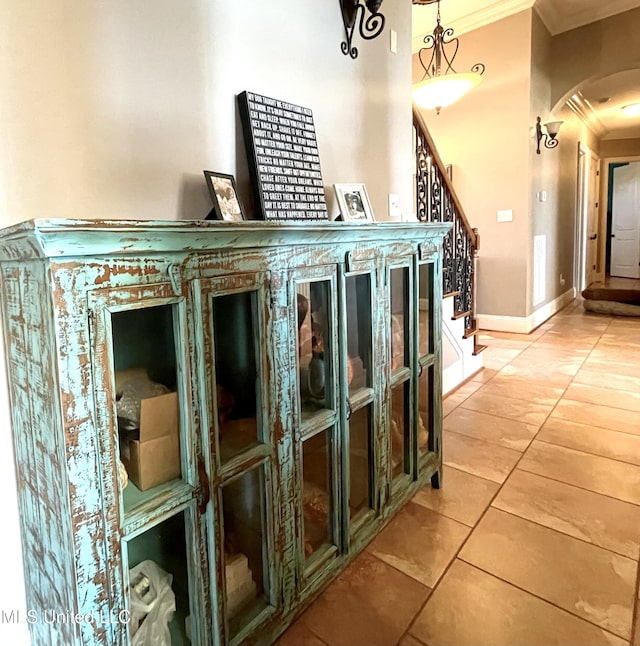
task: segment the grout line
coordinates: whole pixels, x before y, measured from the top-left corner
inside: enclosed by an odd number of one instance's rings
[[[638,463],[630,462],[624,459],[607,456],[584,449],[577,449],[571,446],[567,446],[550,440],[537,439],[536,442],[547,444],[557,447],[596,457],[637,467],[640,469],[640,464]],[[624,436],[631,437],[640,438],[639,435],[629,434],[619,431],[611,431],[609,432],[619,433]],[[611,430],[609,429],[600,429],[603,430]],[[557,420],[561,418],[553,418]],[[599,427],[591,427],[594,428],[601,428]]]
[[[567,482],[551,476],[543,475],[537,471],[532,471],[517,464],[513,471],[509,475],[515,471],[515,469],[545,478],[551,481],[575,487],[582,490],[600,495],[610,499],[615,500],[636,506],[640,506],[640,503],[634,503],[634,502],[615,497],[615,496],[592,490],[582,486]]]
[[[462,436],[466,438],[487,444],[519,453],[524,453],[530,445],[531,439],[527,441],[527,446],[523,449],[517,449],[500,444],[497,441],[480,438],[476,436],[469,435],[462,432],[451,430],[447,430],[442,433],[452,434]],[[499,418],[507,420],[510,418]],[[511,421],[516,421],[514,420],[508,420]],[[464,410],[469,410],[468,408]],[[495,484],[500,484],[499,482]]]

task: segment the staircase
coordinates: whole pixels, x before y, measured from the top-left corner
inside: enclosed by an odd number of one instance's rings
[[[413,118],[415,142],[416,188],[417,215],[419,220],[427,222],[453,222],[453,228],[445,238],[443,244],[443,394],[448,393],[483,367],[480,353],[487,347],[479,344],[476,316],[476,291],[477,257],[479,246],[478,230],[471,227],[453,187],[450,178],[418,109],[414,105]]]

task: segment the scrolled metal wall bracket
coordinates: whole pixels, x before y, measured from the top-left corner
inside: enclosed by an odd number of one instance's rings
[[[543,127],[540,116],[538,116],[536,122],[536,134],[537,146],[536,153],[540,155],[540,146],[542,141],[544,147],[551,149],[558,146],[558,142],[557,137],[562,121],[555,121],[544,124],[545,132],[543,131]]]
[[[352,59],[356,59],[358,55],[358,48],[352,45],[353,36],[357,26],[361,37],[365,40],[372,40],[382,33],[385,25],[385,16],[378,11],[383,0],[366,0],[364,5],[360,0],[340,0],[341,9],[345,31],[346,38],[341,44],[341,50],[344,55],[349,55]],[[365,4],[368,11],[369,15],[367,17],[365,8]]]

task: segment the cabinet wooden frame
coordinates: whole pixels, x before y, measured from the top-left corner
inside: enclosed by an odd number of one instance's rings
[[[20,469],[18,490],[28,607],[60,607],[74,613],[93,611],[107,617],[114,607],[126,607],[128,551],[137,537],[179,516],[186,530],[185,553],[194,644],[270,643],[365,546],[420,487],[441,475],[439,298],[433,298],[433,353],[416,357],[418,342],[414,337],[406,366],[390,371],[389,270],[397,266],[408,268],[414,333],[419,263],[433,261],[433,294],[441,293],[441,242],[449,224],[368,223],[352,228],[339,223],[240,223],[37,220],[16,225],[0,233],[0,292],[15,450]],[[125,308],[172,307],[180,389],[183,479],[162,486],[125,518],[112,459],[117,456],[109,317]],[[252,445],[229,461],[219,461],[212,419],[215,409],[206,336],[212,334],[203,314],[208,296],[255,288],[264,322],[263,365],[262,438],[270,440]],[[256,468],[264,469],[265,546],[269,554],[269,592],[271,604],[232,636],[225,616],[224,571],[222,554],[223,489]],[[348,410],[345,279],[362,272],[371,275],[372,385],[353,394],[352,412],[370,406],[373,419],[374,507],[364,522],[349,519]],[[331,371],[332,407],[302,422],[296,410],[298,369],[294,280],[329,280],[334,334]],[[307,573],[299,541],[302,439],[331,428],[336,554]],[[390,386],[410,382],[411,434],[416,433],[416,386],[420,368],[432,370],[434,449],[420,459],[404,486],[390,494],[388,435]],[[70,646],[129,646],[127,626],[84,624],[48,625],[42,622],[29,626],[33,645],[60,643]]]

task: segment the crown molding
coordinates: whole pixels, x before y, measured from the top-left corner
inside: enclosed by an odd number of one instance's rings
[[[444,27],[453,29],[456,36],[469,32],[530,8],[534,5],[535,0],[497,0],[490,5],[470,13],[447,23]],[[418,36],[415,36],[412,40],[413,52],[415,53],[424,46],[424,38],[432,32],[426,32]]]
[[[482,27],[530,8],[534,5],[535,0],[499,0],[491,5],[462,17],[450,23],[450,25],[457,34],[462,34]]]
[[[597,138],[603,138],[608,132],[608,130],[601,121],[591,103],[578,90],[571,98],[567,100],[566,104],[594,134]]]

